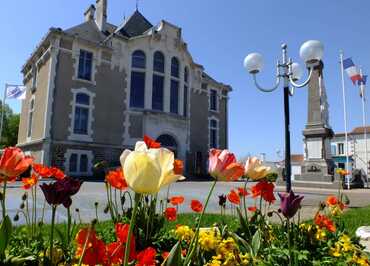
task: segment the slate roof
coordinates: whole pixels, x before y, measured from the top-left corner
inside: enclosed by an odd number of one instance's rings
[[[89,41],[95,42],[99,42],[104,41],[106,37],[104,33],[99,30],[95,22],[92,20],[93,21],[88,21],[73,27],[66,30],[65,29],[65,33],[72,35],[77,35],[80,37]]]
[[[130,38],[142,35],[148,30],[152,28],[153,26],[137,9],[124,23],[124,24],[117,28],[116,33],[118,33],[126,37]]]

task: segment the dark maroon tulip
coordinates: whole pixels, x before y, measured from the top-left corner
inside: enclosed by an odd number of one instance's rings
[[[221,207],[225,207],[226,205],[227,198],[226,195],[222,194],[218,196],[219,200],[219,206]]]
[[[296,213],[301,206],[301,201],[303,200],[304,196],[295,195],[293,191],[288,192],[290,193],[278,193],[279,196],[281,201],[280,205],[280,209],[283,214],[286,218],[292,218]]]
[[[66,176],[63,180],[59,180],[55,182],[47,184],[45,183],[40,186],[44,194],[46,201],[51,205],[58,205],[63,204],[65,208],[69,208],[71,206],[72,202],[71,196],[75,195],[79,190],[83,181],[76,180]]]

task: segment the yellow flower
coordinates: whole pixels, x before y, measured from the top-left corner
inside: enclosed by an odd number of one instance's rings
[[[194,232],[189,226],[183,225],[184,226],[179,226],[175,229],[175,233],[179,239],[187,241],[189,241],[193,238],[194,234]]]
[[[217,228],[216,230],[204,230],[200,231],[199,236],[199,242],[201,249],[205,250],[206,251],[211,251],[216,249],[221,239],[219,235]]]
[[[236,244],[233,238],[229,237],[226,239],[222,240],[217,248],[216,253],[221,256],[224,257],[229,253],[231,253],[235,252],[233,251],[238,249]]]
[[[269,173],[271,168],[269,167],[263,166],[261,162],[258,158],[254,157],[249,157],[246,162],[245,167],[245,175],[253,180],[259,180],[265,177]]]
[[[175,174],[174,167],[174,163],[175,161],[173,152],[165,148],[148,149],[145,142],[136,142],[135,151],[126,150],[121,154],[120,160],[126,181],[129,187],[137,193],[146,194],[153,194],[158,193],[161,188],[174,182],[180,179],[185,179],[182,175]]]
[[[218,256],[213,256],[211,261],[206,264],[205,266],[221,266],[223,265],[221,259],[222,259],[220,255],[216,255]]]
[[[326,238],[326,234],[325,230],[323,230],[319,228],[317,228],[317,233],[316,231],[315,238],[320,241],[327,239]]]

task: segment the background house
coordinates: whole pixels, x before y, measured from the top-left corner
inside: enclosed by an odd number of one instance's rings
[[[113,166],[119,164],[118,159],[123,149],[131,147],[146,134],[158,140],[164,146],[174,151],[177,157],[185,162],[185,168],[188,175],[205,175],[209,148],[228,148],[228,97],[231,87],[215,80],[206,73],[203,66],[194,61],[182,36],[182,29],[163,20],[154,26],[137,10],[127,19],[117,26],[107,22],[107,0],[97,0],[95,5],[90,5],[84,14],[84,22],[69,29],[51,28],[23,67],[24,83],[27,87],[26,99],[22,103],[18,142],[18,146],[34,156],[38,162],[63,168],[67,174],[74,176],[91,176],[93,163],[105,160]]]

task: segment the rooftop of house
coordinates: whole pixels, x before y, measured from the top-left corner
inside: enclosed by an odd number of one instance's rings
[[[361,135],[365,133],[365,128],[366,130],[366,132],[370,134],[370,126],[365,126],[367,127],[356,127],[350,132],[348,132],[348,135]],[[336,133],[334,137],[341,137],[345,136],[345,133],[343,132],[339,132],[341,133]]]

